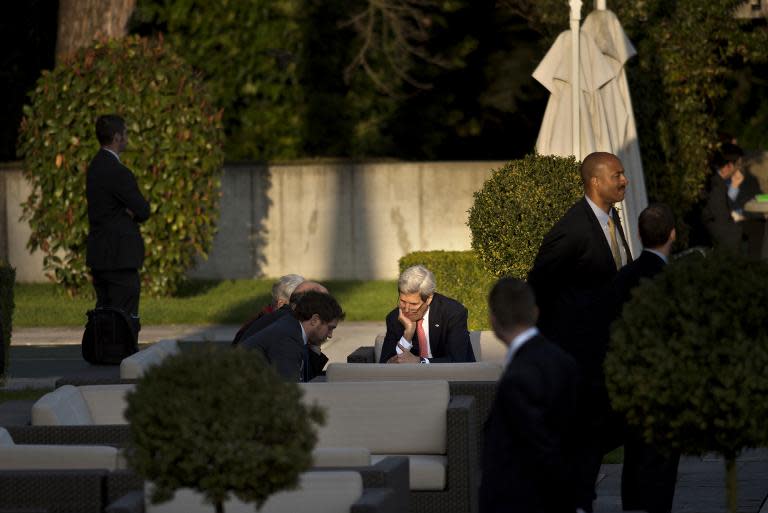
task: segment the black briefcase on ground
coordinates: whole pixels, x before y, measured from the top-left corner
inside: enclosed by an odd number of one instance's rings
[[[121,309],[109,307],[99,307],[87,312],[88,319],[82,341],[82,357],[88,362],[94,364],[118,364],[125,358],[138,351],[138,333],[129,314]]]

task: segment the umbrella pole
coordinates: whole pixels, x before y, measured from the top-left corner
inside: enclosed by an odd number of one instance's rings
[[[571,74],[572,114],[572,144],[573,154],[576,160],[580,161],[582,157],[580,153],[580,99],[579,95],[580,91],[580,28],[581,10],[582,4],[581,0],[570,0],[570,27],[572,39]]]
[[[595,10],[607,10],[606,1],[607,0],[595,0]]]

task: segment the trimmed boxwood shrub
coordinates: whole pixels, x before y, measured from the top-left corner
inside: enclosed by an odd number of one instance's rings
[[[124,39],[98,43],[80,51],[70,60],[56,67],[52,72],[44,71],[30,95],[30,104],[25,106],[20,132],[19,154],[24,157],[24,174],[34,189],[22,207],[33,231],[27,244],[30,250],[42,250],[49,277],[74,292],[87,285],[85,249],[88,226],[85,196],[85,177],[87,166],[99,148],[94,131],[95,121],[100,114],[115,112],[126,118],[130,144],[121,159],[135,174],[141,190],[151,205],[151,218],[141,226],[146,248],[143,278],[144,289],[153,294],[172,293],[196,255],[206,255],[214,235],[220,184],[219,175],[223,160],[220,112],[215,112],[201,83],[188,65],[165,47],[162,41],[130,37]]]
[[[526,280],[544,236],[569,208],[583,195],[578,162],[572,157],[565,158],[532,154],[520,160],[511,161],[493,173],[480,190],[474,194],[475,200],[469,211],[468,225],[472,233],[472,248],[484,266],[496,277],[510,276]]]
[[[15,269],[4,262],[0,262],[0,323],[2,327],[0,345],[0,383],[5,375],[9,361],[9,354],[12,331],[12,324],[14,305]]]
[[[425,251],[408,253],[399,260],[400,272],[413,265],[422,264],[432,271],[435,276],[438,292],[462,303],[468,310],[469,317],[468,322],[470,330],[478,330],[489,329],[487,303],[487,295],[496,279],[480,264],[475,253],[471,251]]]
[[[324,422],[324,412],[317,406],[305,406],[301,400],[302,392],[296,383],[285,382],[257,351],[221,349],[209,344],[170,357],[148,371],[128,395],[125,416],[130,425],[131,441],[126,457],[130,466],[140,475],[154,483],[153,503],[170,500],[177,489],[190,488],[203,494],[219,511],[223,511],[223,503],[233,495],[245,502],[254,502],[258,508],[273,492],[296,487],[300,473],[312,466],[311,452],[317,441],[315,426]]]
[[[722,454],[726,460],[730,511],[735,511],[735,459],[743,448],[765,446],[768,442],[765,420],[768,415],[768,320],[764,310],[768,300],[768,263],[751,261],[733,254],[715,252],[706,257],[696,253],[672,264],[652,281],[642,281],[612,328],[612,338],[605,363],[606,379],[613,407],[625,415],[629,423],[640,428],[646,441],[662,448],[676,448],[688,454],[701,454],[712,451]]]

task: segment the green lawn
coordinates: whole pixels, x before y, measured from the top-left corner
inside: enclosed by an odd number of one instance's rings
[[[36,400],[52,390],[47,388],[43,389],[27,388],[26,389],[14,390],[0,390],[0,404],[1,404],[7,401],[24,400]]]
[[[270,293],[274,280],[226,280],[222,281],[193,281],[184,285],[175,298],[154,298],[142,296],[140,307],[141,322],[146,325],[167,324],[239,324],[271,300]],[[86,311],[95,305],[91,296],[71,298],[52,284],[17,284],[15,288],[15,309],[13,323],[14,327],[71,326],[84,325]],[[349,321],[382,321],[388,312],[395,307],[397,299],[396,281],[328,281],[324,283],[341,304]]]

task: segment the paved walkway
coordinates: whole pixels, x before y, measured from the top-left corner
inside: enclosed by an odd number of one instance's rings
[[[92,366],[82,360],[79,346],[83,328],[21,328],[14,331],[10,355],[9,379],[5,388],[52,387],[57,378],[70,376],[97,377],[118,376],[117,366]],[[721,513],[725,511],[724,463],[720,458],[712,457],[685,457],[681,459],[673,509],[673,513]],[[739,513],[768,513],[768,449],[757,449],[745,453],[738,461]],[[207,342],[229,344],[237,329],[237,325],[203,326],[146,326],[141,330],[140,343],[147,344],[163,339],[177,339],[183,345]],[[334,337],[323,346],[331,362],[345,362],[347,355],[362,345],[372,345],[375,335],[384,331],[384,323],[358,322],[343,322],[336,331]],[[595,507],[596,513],[621,513],[620,488],[621,465],[603,465],[598,486],[598,497]],[[29,419],[30,401],[13,401],[0,405],[0,425],[26,423]]]

